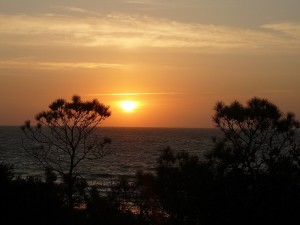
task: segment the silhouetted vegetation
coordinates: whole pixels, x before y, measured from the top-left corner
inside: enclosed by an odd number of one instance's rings
[[[258,173],[270,173],[281,163],[287,163],[293,165],[294,163],[298,164],[298,150],[296,141],[296,131],[299,127],[299,123],[295,118],[294,114],[290,113],[283,115],[275,105],[264,99],[254,98],[249,101],[245,107],[236,101],[227,106],[221,102],[216,105],[213,119],[217,127],[223,132],[224,136],[221,140],[216,140],[216,144],[214,149],[208,156],[217,167],[222,171],[228,173],[232,171],[239,171],[250,176],[253,176]]]
[[[53,183],[53,174],[49,174],[49,170],[45,172],[46,177],[44,182],[39,179],[32,177],[22,178],[14,176],[13,166],[1,162],[0,167],[0,220],[1,224],[6,225],[22,224],[57,225],[69,224],[74,225],[90,225],[99,224],[112,225],[116,224],[129,225],[145,224],[138,216],[129,211],[122,210],[113,192],[106,196],[101,196],[95,187],[88,188],[89,191],[82,193],[85,203],[83,208],[71,208],[66,204],[67,200],[64,194],[64,183]]]
[[[22,179],[14,176],[13,166],[2,163],[0,165],[0,220],[2,225],[11,224],[52,224],[67,224],[72,218],[67,210],[63,207],[64,203],[60,195],[59,186],[55,187],[32,177]]]
[[[96,99],[84,102],[80,97],[75,95],[72,99],[72,103],[62,99],[58,99],[49,105],[49,110],[38,113],[35,118],[37,125],[32,127],[30,121],[26,121],[22,128],[27,138],[23,141],[24,147],[28,153],[36,159],[47,169],[48,173],[57,173],[68,187],[66,192],[71,208],[75,204],[74,195],[76,187],[82,187],[85,183],[80,176],[80,171],[77,170],[79,164],[86,159],[97,159],[102,158],[106,153],[104,146],[111,141],[107,138],[101,139],[94,133],[101,122],[110,116],[110,112],[108,107],[102,104]]]
[[[175,153],[169,148],[165,149],[159,159],[156,174],[138,174],[137,187],[142,187],[141,198],[146,202],[151,203],[146,206],[146,210],[151,211],[148,215],[152,215],[154,222],[155,218],[151,205],[155,205],[155,210],[159,209],[159,214],[160,221],[154,224],[248,224],[290,224],[300,219],[300,157],[299,138],[297,141],[297,131],[299,123],[291,112],[284,116],[275,105],[264,99],[252,98],[245,107],[236,101],[229,105],[217,103],[213,119],[216,125],[224,134],[222,138],[214,140],[216,145],[213,150],[208,152],[205,160],[200,161],[198,157],[185,152]]]
[[[216,104],[213,120],[222,133],[222,137],[214,138],[214,148],[208,150],[204,158],[200,158],[187,152],[176,152],[169,147],[163,150],[157,162],[155,173],[146,173],[138,171],[134,180],[120,179],[118,184],[112,187],[110,191],[103,195],[94,187],[90,187],[82,180],[75,180],[73,184],[74,190],[78,190],[78,197],[84,200],[85,205],[81,209],[68,207],[69,199],[66,199],[64,183],[55,182],[57,178],[52,168],[46,167],[45,174],[45,182],[30,177],[25,179],[15,177],[12,165],[0,163],[0,172],[1,224],[55,224],[94,225],[99,224],[112,225],[116,224],[127,225],[156,225],[239,224],[293,224],[300,219],[300,150],[298,133],[300,124],[292,113],[284,114],[273,104],[267,100],[253,97],[245,106],[236,101],[228,105],[220,102]],[[29,127],[24,128],[31,132],[35,132]]]

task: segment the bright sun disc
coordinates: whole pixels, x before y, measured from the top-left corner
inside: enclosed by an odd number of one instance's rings
[[[133,101],[123,101],[120,103],[120,107],[126,112],[132,112],[135,108],[136,110],[137,104],[137,102]]]

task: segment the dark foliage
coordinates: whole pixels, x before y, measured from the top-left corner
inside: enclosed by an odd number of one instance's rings
[[[101,197],[96,188],[92,188],[89,194],[86,198],[87,207],[86,212],[87,220],[87,224],[94,225],[98,224],[111,225],[119,224],[126,225],[139,225],[146,224],[140,219],[139,215],[132,212],[128,210],[121,210],[121,206],[117,199],[119,197],[111,193],[110,196],[103,196]]]
[[[11,166],[2,163],[0,166],[0,171],[1,175],[0,180],[0,223],[4,225],[17,224],[41,224],[39,225],[67,224],[71,219],[69,211],[63,207],[63,202],[60,196],[60,192],[59,187],[50,186],[50,185],[32,177],[22,179],[14,176],[13,170]]]
[[[64,191],[64,184],[58,184],[54,182],[55,178],[51,171],[46,170],[46,183],[33,177],[28,177],[24,179],[14,176],[13,166],[1,162],[0,167],[0,224],[7,225],[23,224],[38,225],[63,225],[67,224],[72,225],[113,225],[117,224],[128,225],[147,225],[140,216],[122,208],[120,202],[116,199],[121,199],[116,195],[116,191],[112,192],[107,196],[101,196],[95,187],[88,188],[90,192],[80,195],[84,196],[85,206],[79,209],[73,208],[71,209],[67,206]],[[84,190],[86,190],[86,185],[84,185]],[[119,191],[121,187],[116,187]]]

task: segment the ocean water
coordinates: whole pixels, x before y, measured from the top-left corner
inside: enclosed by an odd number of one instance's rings
[[[153,172],[157,164],[157,160],[162,150],[169,146],[175,151],[186,151],[197,155],[201,158],[205,153],[213,147],[212,137],[220,135],[219,131],[215,129],[173,128],[114,128],[102,127],[97,130],[98,136],[108,137],[112,139],[112,143],[108,146],[110,154],[98,160],[92,160],[82,161],[81,165],[82,176],[86,178],[89,183],[97,184],[110,182],[120,177],[133,177],[138,169],[148,172]],[[0,162],[6,162],[14,165],[16,175],[23,177],[30,176],[38,176],[43,177],[44,171],[37,161],[30,157],[22,147],[22,143],[23,133],[19,127],[7,126],[0,126]]]

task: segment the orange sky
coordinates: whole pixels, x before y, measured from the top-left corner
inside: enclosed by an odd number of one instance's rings
[[[300,16],[300,3],[292,0],[284,1],[253,1],[243,4],[236,0],[225,3],[219,0],[212,4],[208,1],[183,1],[175,0],[172,5],[166,1],[145,0],[133,1],[89,1],[48,1],[38,2],[31,0],[25,5],[18,0],[5,1],[0,0],[0,93],[1,125],[21,125],[24,120],[33,118],[36,113],[45,109],[56,98],[70,99],[73,94],[81,95],[83,99],[97,98],[103,103],[111,106],[112,116],[102,124],[108,126],[173,127],[212,127],[212,114],[215,103],[221,100],[228,103],[236,99],[244,103],[248,99],[254,96],[267,98],[279,106],[284,112],[293,111],[299,119],[300,111]],[[132,113],[125,113],[119,106],[121,100],[132,100],[140,102],[138,106]],[[247,13],[252,8],[252,15]]]

